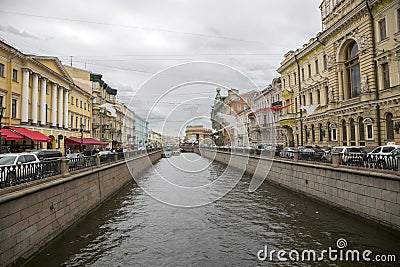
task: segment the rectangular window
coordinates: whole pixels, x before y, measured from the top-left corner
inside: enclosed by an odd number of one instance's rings
[[[4,107],[4,96],[2,95],[0,95],[0,107]]]
[[[288,76],[288,84],[289,88],[291,84],[291,79],[289,74]]]
[[[17,99],[12,99],[12,118],[17,118]]]
[[[295,86],[297,82],[296,74],[295,72],[293,75],[294,81]]]
[[[73,115],[71,115],[70,126],[72,129],[73,127]]]
[[[328,67],[327,64],[328,66],[327,61],[327,57],[325,54],[323,57],[323,65],[325,71],[326,69],[327,71]]]
[[[83,106],[83,102],[81,101],[80,101],[80,108],[84,107]]]
[[[78,99],[76,99],[76,105],[78,108]]]
[[[303,82],[305,79],[305,75],[304,68],[302,68],[301,71],[301,76]]]
[[[367,139],[373,139],[373,125],[371,124],[367,125],[366,124],[367,134]]]
[[[381,19],[378,23],[379,31],[380,41],[381,41],[387,38],[386,27],[386,19],[385,18]]]
[[[383,87],[384,89],[389,88],[390,88],[390,80],[389,65],[388,63],[384,63],[383,65],[382,63],[382,75]]]
[[[335,141],[337,140],[337,129],[332,129],[332,140]]]
[[[311,78],[311,66],[309,63],[308,68],[308,78]]]
[[[86,110],[86,103],[84,103],[84,110]]]
[[[13,74],[12,79],[14,82],[18,82],[18,70],[13,69]]]
[[[74,105],[74,97],[72,95],[71,100],[71,105]]]
[[[0,77],[5,77],[4,74],[5,67],[3,63],[2,65],[0,62]]]
[[[78,117],[76,117],[76,125],[75,123],[76,127],[74,128],[78,129]]]
[[[318,60],[315,60],[315,66],[316,74],[319,74],[319,71]]]
[[[396,10],[396,15],[397,17],[396,16],[397,22],[397,32],[400,32],[400,8]]]

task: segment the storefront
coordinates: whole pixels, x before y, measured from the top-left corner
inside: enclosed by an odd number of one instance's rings
[[[79,152],[84,151],[86,155],[91,155],[97,150],[101,149],[101,150],[106,148],[108,144],[107,142],[103,142],[93,138],[85,138],[71,137],[67,137],[64,142],[65,146],[65,151],[67,151],[67,153]]]
[[[1,131],[1,136],[5,141],[2,142],[2,148],[6,148],[11,152],[23,152],[33,150],[37,150],[47,148],[47,143],[51,142],[51,138],[39,132],[30,130],[22,127],[9,126],[5,126]]]

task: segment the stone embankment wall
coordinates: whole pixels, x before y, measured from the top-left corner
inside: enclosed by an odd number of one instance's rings
[[[253,174],[256,178],[261,179],[266,176],[267,180],[292,190],[320,200],[329,204],[400,231],[400,172],[392,171],[377,171],[352,167],[347,167],[343,166],[335,167],[330,164],[300,161],[287,160],[278,158],[273,160],[257,156],[252,156],[227,152],[215,151],[201,149],[201,155],[240,169],[245,168],[248,173]]]
[[[156,161],[161,158],[161,151],[131,159],[103,165],[78,172],[72,173],[65,177],[58,176],[51,179],[38,181],[35,185],[24,184],[22,189],[18,190],[18,186],[0,190],[0,266],[20,265],[41,248],[112,195]]]

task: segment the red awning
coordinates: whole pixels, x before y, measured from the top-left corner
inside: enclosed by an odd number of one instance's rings
[[[102,145],[104,146],[109,144],[107,142],[103,142],[92,138],[82,138],[82,144],[85,145]],[[68,146],[81,145],[81,138],[77,137],[69,137],[65,139],[65,145]]]
[[[1,138],[8,140],[23,140],[24,138],[24,137],[9,130],[9,129],[4,128],[2,129],[1,130]]]
[[[10,126],[6,126],[6,128],[10,129],[15,132],[35,142],[51,142],[51,138],[41,133],[36,131],[32,131],[25,128]]]

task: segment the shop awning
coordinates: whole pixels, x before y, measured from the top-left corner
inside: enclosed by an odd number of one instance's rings
[[[5,127],[9,129],[10,129],[14,132],[23,136],[35,142],[51,142],[51,138],[41,133],[36,131],[32,131],[28,129],[20,127],[8,126]]]
[[[24,138],[24,137],[16,133],[15,133],[8,129],[4,128],[2,129],[1,130],[1,138],[7,140],[23,140]]]
[[[103,142],[92,138],[82,138],[82,144],[85,145],[100,145],[104,146],[109,144],[107,142]],[[66,146],[70,146],[81,145],[81,138],[77,137],[67,137],[65,140],[65,144]]]

